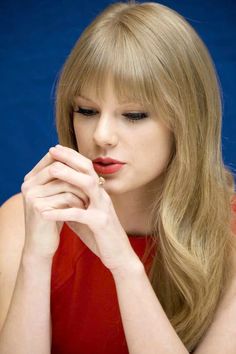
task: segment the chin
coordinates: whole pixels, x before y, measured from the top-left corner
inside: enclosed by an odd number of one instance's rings
[[[125,193],[129,191],[130,190],[126,188],[128,187],[124,185],[124,183],[116,181],[118,182],[116,183],[115,179],[114,181],[110,180],[106,180],[106,181],[103,187],[105,191],[109,194],[111,194],[116,195]]]

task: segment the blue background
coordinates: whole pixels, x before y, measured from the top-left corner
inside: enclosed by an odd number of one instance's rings
[[[71,0],[43,1],[6,1],[0,1],[0,110],[1,114],[0,137],[0,204],[12,195],[19,192],[24,177],[42,157],[50,147],[57,143],[54,118],[54,86],[61,67],[74,44],[84,28],[90,23],[99,12],[113,1],[75,1]],[[224,105],[222,140],[224,162],[232,171],[236,172],[236,125],[235,118],[236,104],[234,98],[236,78],[236,5],[235,0],[209,1],[170,1],[159,2],[176,10],[184,16],[197,31],[206,44],[214,60],[222,86]]]

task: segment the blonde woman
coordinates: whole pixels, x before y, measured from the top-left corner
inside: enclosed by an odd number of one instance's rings
[[[232,174],[223,164],[221,149],[221,104],[220,91],[215,68],[207,49],[197,34],[181,15],[158,3],[140,3],[130,2],[111,4],[85,29],[64,65],[57,87],[56,104],[56,117],[60,145],[51,148],[37,165],[25,176],[21,193],[9,199],[1,208],[0,267],[0,354],[75,354],[79,353],[108,354],[185,354],[191,352],[197,354],[236,354],[236,314],[235,187]]]

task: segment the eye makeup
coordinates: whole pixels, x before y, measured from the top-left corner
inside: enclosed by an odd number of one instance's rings
[[[146,112],[128,112],[122,114],[127,120],[133,123],[134,123],[137,121],[142,120],[149,117],[149,114]],[[74,109],[74,112],[82,115],[87,117],[94,116],[99,113],[95,110],[86,108],[83,108],[79,106],[78,107]]]

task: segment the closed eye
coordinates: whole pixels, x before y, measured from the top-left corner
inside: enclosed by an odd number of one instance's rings
[[[123,116],[125,116],[127,119],[128,120],[134,123],[136,121],[144,119],[149,117],[149,114],[146,112],[132,112],[127,113],[124,113]],[[78,107],[78,108],[73,111],[80,114],[81,114],[85,116],[93,116],[97,114],[98,112],[94,110]]]
[[[84,109],[80,107],[79,107],[75,110],[74,111],[74,112],[82,114],[86,116],[89,116],[94,115],[98,112],[88,109]]]
[[[127,119],[135,121],[136,120],[140,120],[148,117],[149,116],[147,112],[139,112],[135,113],[127,113],[123,115],[126,117],[127,117]]]

